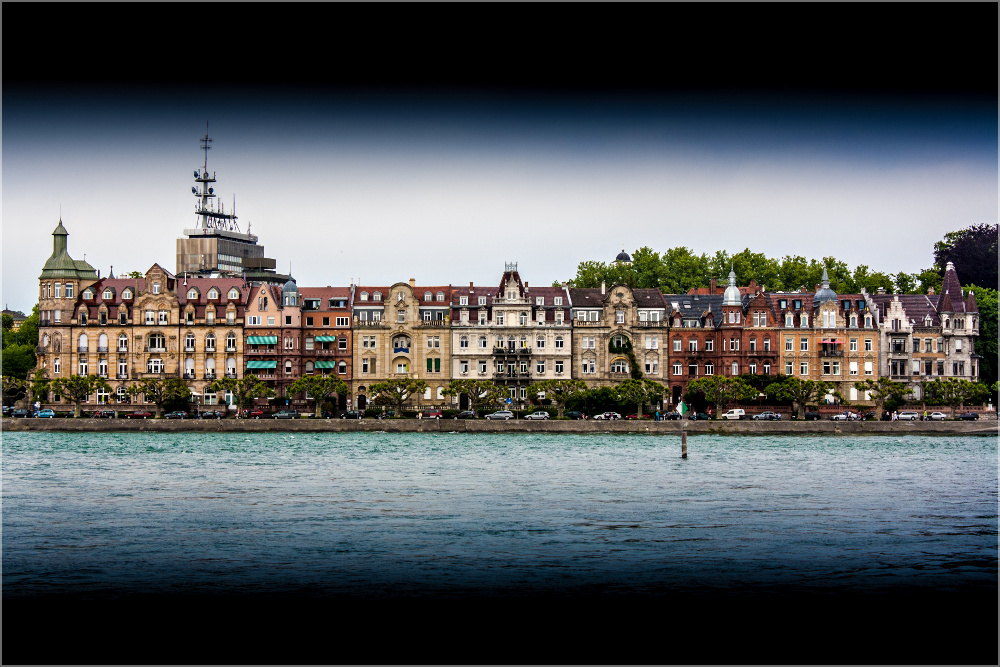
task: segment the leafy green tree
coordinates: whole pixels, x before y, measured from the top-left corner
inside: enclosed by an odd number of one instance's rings
[[[288,395],[304,392],[315,400],[315,418],[322,418],[322,405],[334,395],[347,395],[349,391],[346,382],[334,375],[305,375],[293,382],[288,389]]]
[[[566,409],[579,411],[588,414],[594,414],[609,411],[623,411],[628,407],[620,402],[620,397],[614,387],[605,386],[575,392],[566,400]]]
[[[938,378],[922,383],[924,394],[926,398],[942,402],[950,407],[953,414],[958,409],[962,408],[966,402],[973,403],[983,403],[990,394],[988,386],[977,382],[973,382],[959,378]]]
[[[662,384],[646,379],[630,379],[622,382],[614,387],[619,404],[636,405],[638,417],[642,418],[642,409],[644,405],[657,402],[662,398],[665,388]]]
[[[35,346],[18,344],[14,343],[9,345],[3,349],[0,364],[3,373],[23,380],[27,378],[29,371],[37,365],[37,359],[35,355]]]
[[[12,316],[7,313],[2,313],[2,331],[4,335],[4,347],[6,344],[7,338],[6,334],[12,330],[14,321]]]
[[[658,286],[664,293],[673,294],[682,294],[688,292],[691,288],[707,287],[709,276],[714,274],[710,274],[708,257],[704,253],[700,256],[696,255],[687,247],[668,248],[663,254],[658,274]]]
[[[12,376],[4,375],[2,378],[2,401],[3,405],[9,405],[21,399],[25,396],[27,388],[27,381]]]
[[[490,380],[468,379],[453,380],[443,390],[444,395],[450,397],[465,394],[468,400],[469,409],[475,411],[496,406],[506,397],[506,392],[503,387]],[[531,397],[531,389],[536,385],[532,385],[527,392]]]
[[[781,259],[778,269],[778,282],[772,289],[786,291],[792,291],[808,284],[809,263],[804,257],[796,255],[794,256],[787,255]]]
[[[757,396],[756,390],[739,377],[730,377],[722,375],[711,375],[702,377],[688,384],[688,392],[700,395],[706,402],[714,405],[717,413],[721,413],[723,407],[733,402],[750,400]]]
[[[910,274],[903,272],[899,272],[893,276],[894,286],[894,290],[886,290],[902,294],[913,294],[918,292],[918,283],[916,274]]]
[[[894,381],[884,377],[876,379],[869,378],[862,381],[855,382],[854,387],[858,390],[859,394],[866,393],[874,404],[877,418],[881,419],[886,403],[890,401],[902,401],[906,395],[913,391],[903,383]]]
[[[965,289],[974,291],[979,313],[979,334],[976,338],[974,348],[976,353],[982,357],[979,361],[979,379],[989,386],[998,380],[998,333],[998,290],[972,285],[968,285]]]
[[[916,280],[920,282],[915,293],[926,294],[932,287],[935,291],[935,293],[940,294],[941,289],[943,282],[943,271],[939,272],[934,269],[926,269],[915,275]]]
[[[542,391],[545,395],[545,398],[551,400],[556,407],[558,416],[562,417],[567,403],[572,397],[581,392],[587,391],[587,385],[583,380],[562,379],[550,379],[530,385],[527,390],[527,396],[534,401]]]
[[[791,402],[793,407],[799,419],[803,418],[805,409],[808,405],[817,403],[820,399],[833,391],[834,387],[833,382],[805,380],[791,376],[786,376],[782,382],[769,385],[766,393],[780,400]]]
[[[81,404],[92,394],[99,390],[110,393],[111,387],[104,379],[94,374],[84,376],[74,375],[63,378],[58,378],[52,381],[51,387],[54,392],[68,398],[74,405],[74,419],[81,416]]]
[[[266,383],[251,373],[240,379],[224,377],[214,380],[208,388],[211,393],[230,392],[238,409],[237,416],[238,418],[242,411],[251,407],[257,398],[271,398],[274,394],[273,390],[268,387]]]
[[[393,406],[398,416],[402,409],[403,404],[412,397],[422,395],[428,384],[423,380],[418,380],[410,378],[399,378],[397,379],[390,379],[383,382],[373,384],[369,386],[369,394],[373,403],[377,405],[388,405]]]
[[[733,269],[737,276],[737,285],[748,285],[752,279],[760,286],[765,286],[773,289],[779,278],[779,265],[777,261],[769,258],[761,253],[755,253],[748,248],[732,256]]]
[[[170,378],[164,379],[150,378],[131,386],[128,391],[134,395],[143,394],[148,402],[152,402],[155,406],[155,418],[161,417],[165,405],[172,403],[179,403],[186,406],[191,396],[189,386],[181,378]]]
[[[45,370],[41,368],[37,368],[28,381],[28,387],[31,393],[32,401],[45,401],[47,398],[52,381],[48,378]]]
[[[959,274],[966,282],[995,289],[998,284],[998,226],[994,224],[976,224],[961,230],[947,233],[942,241],[935,244],[934,249],[935,266],[942,274],[948,262],[953,262]]]
[[[17,344],[28,346],[33,350],[38,346],[39,340],[39,315],[37,303],[33,308],[32,312],[22,323],[15,335]]]

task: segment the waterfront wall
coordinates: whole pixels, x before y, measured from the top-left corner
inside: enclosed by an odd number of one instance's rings
[[[32,431],[77,432],[119,432],[126,431],[149,432],[375,432],[549,433],[589,434],[610,433],[630,433],[680,437],[681,421],[597,421],[563,420],[541,421],[516,420],[506,421],[474,420],[415,420],[409,419],[375,420],[304,419],[290,420],[197,420],[59,419],[7,418],[2,420],[2,430],[11,432]],[[713,421],[684,422],[685,431],[692,436],[704,434],[733,435],[875,435],[998,435],[998,421],[887,422],[793,421]]]

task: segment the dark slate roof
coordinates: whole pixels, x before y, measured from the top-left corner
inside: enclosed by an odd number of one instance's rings
[[[569,290],[572,301],[573,308],[602,308],[606,294],[603,295],[600,288],[570,288]]]
[[[931,326],[940,326],[941,321],[936,309],[936,305],[932,299],[926,295],[907,295],[877,294],[870,296],[878,311],[880,321],[886,317],[890,305],[897,296],[905,312],[908,319],[913,321],[916,326],[923,326],[926,315],[931,315]]]
[[[963,291],[954,266],[951,262],[947,264],[940,295],[937,305],[939,312],[965,312],[965,299]]]
[[[683,319],[697,318],[702,320],[704,325],[704,319],[710,312],[713,318],[713,327],[720,325],[722,321],[722,303],[724,296],[720,294],[713,295],[701,294],[663,294],[662,298],[667,308],[667,318],[672,317],[675,312],[680,314]],[[675,311],[674,307],[675,301],[678,307]]]

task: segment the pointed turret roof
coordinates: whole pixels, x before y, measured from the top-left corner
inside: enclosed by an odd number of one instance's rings
[[[824,266],[822,277],[822,287],[815,293],[813,305],[816,306],[827,301],[832,301],[836,302],[838,299],[838,295],[830,288],[827,268]]]
[[[736,275],[734,270],[731,270],[729,277],[729,285],[724,292],[722,304],[724,306],[742,306],[742,296],[740,291],[736,284]]]
[[[965,302],[966,312],[974,313],[978,313],[978,305],[973,291],[971,289]]]
[[[40,279],[59,278],[71,278],[84,279],[97,277],[96,270],[85,261],[72,259],[67,250],[67,242],[68,232],[65,228],[60,217],[58,225],[52,233],[53,237],[53,252],[43,267]]]
[[[938,310],[941,312],[964,312],[964,294],[953,263],[947,262],[941,290],[942,293],[938,303]]]

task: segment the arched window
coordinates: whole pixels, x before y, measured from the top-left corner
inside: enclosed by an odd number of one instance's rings
[[[227,376],[235,378],[236,376],[236,361],[235,357],[227,357],[226,364],[226,372]]]
[[[364,291],[360,293],[360,301],[364,302],[368,301],[369,295],[368,293]]]
[[[442,302],[445,300],[445,296],[444,292],[438,292],[436,296],[436,300],[440,302]]]
[[[622,359],[616,359],[611,366],[611,372],[616,373],[628,373],[629,371],[628,364],[626,360]]]
[[[86,300],[92,300],[94,297],[94,291],[89,288],[83,291],[83,298]],[[58,292],[57,295],[58,297]]]
[[[205,365],[206,379],[210,379],[215,377],[215,357],[208,357],[205,361]]]
[[[79,315],[79,322],[82,326],[87,324],[87,308],[81,308]]]
[[[108,349],[108,336],[103,333],[99,335],[98,348],[98,352],[106,352]]]
[[[800,320],[802,329],[803,328],[807,328],[808,326],[809,319],[807,314],[802,314]]]
[[[226,347],[227,351],[236,351],[236,338],[235,333],[231,332],[227,334]]]
[[[430,301],[433,299],[432,294],[430,291],[424,293],[424,300],[426,301]]]
[[[382,293],[377,291],[374,293],[373,300],[377,302],[383,301],[382,300]]]
[[[342,375],[347,373],[347,366],[346,362],[342,361],[338,363],[338,374],[342,374]]]
[[[460,337],[460,348],[468,348],[469,344],[469,340],[467,335],[463,335],[461,336]]]
[[[195,352],[195,338],[194,334],[189,332],[185,338],[185,352]]]
[[[88,352],[88,338],[87,334],[81,334],[79,338],[79,352]]]
[[[478,345],[480,349],[486,349],[488,345],[486,336],[480,336],[479,339],[479,345]]]
[[[123,333],[118,336],[118,346],[117,348],[119,352],[128,352],[128,338],[126,334]]]
[[[126,288],[123,292],[122,294],[122,298],[125,299],[132,299],[132,293],[131,289]]]
[[[112,289],[108,288],[106,288],[102,294],[102,298],[105,300],[112,300],[114,297],[114,293]]]
[[[206,351],[215,351],[215,347],[216,341],[215,337],[213,333],[207,333],[205,341],[205,345]]]
[[[188,292],[187,297],[189,300],[197,300],[199,295],[198,296],[198,292],[195,288],[191,288]]]
[[[314,365],[312,361],[307,361],[305,365],[305,373],[308,375],[312,375],[314,372]]]
[[[523,326],[527,325],[528,316],[526,312],[521,312],[519,316],[519,323],[522,327]]]
[[[207,294],[207,298],[211,300],[214,299],[218,299],[219,295],[219,292],[215,288],[211,288]]]
[[[732,375],[735,376],[739,375],[739,366],[738,362],[733,362],[731,367]]]
[[[292,363],[290,360],[286,360],[285,363],[285,375],[291,375],[292,371]]]
[[[231,300],[239,300],[240,296],[239,290],[235,288],[231,288],[228,293],[228,298]]]
[[[788,327],[792,327],[793,325],[793,317],[791,313],[787,313],[785,317],[785,326]]]

